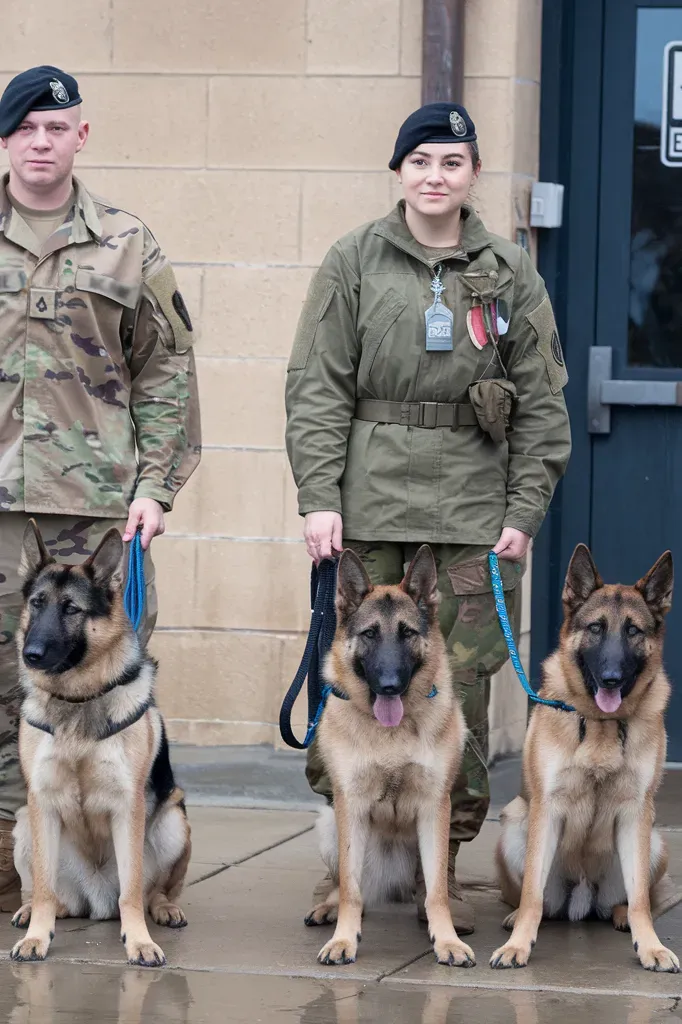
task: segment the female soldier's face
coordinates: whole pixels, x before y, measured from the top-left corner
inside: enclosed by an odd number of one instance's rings
[[[449,143],[423,144],[407,156],[396,173],[401,184],[406,202],[414,211],[422,215],[443,217],[454,214],[466,200],[472,185],[480,172],[480,165],[473,167],[471,153],[468,143]]]

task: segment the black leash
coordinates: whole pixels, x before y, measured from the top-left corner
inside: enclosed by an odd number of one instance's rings
[[[323,559],[317,567],[314,563],[311,572],[311,622],[303,656],[295,677],[283,701],[280,713],[279,723],[282,739],[290,746],[296,749],[306,749],[312,742],[319,721],[330,693],[346,699],[331,686],[323,683],[320,672],[322,663],[333,642],[336,626],[335,597],[336,590],[337,560]],[[291,712],[307,677],[308,683],[308,727],[303,743],[297,740],[291,729]]]

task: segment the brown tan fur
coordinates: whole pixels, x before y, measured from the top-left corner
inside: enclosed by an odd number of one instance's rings
[[[415,557],[401,586],[372,586],[360,560],[351,550],[342,552],[337,592],[337,632],[324,675],[348,700],[331,695],[319,726],[319,745],[333,786],[333,810],[324,811],[319,823],[322,852],[336,885],[326,900],[312,909],[305,922],[312,925],[337,920],[334,936],[322,949],[318,959],[325,964],[353,963],[356,957],[369,875],[375,879],[370,900],[382,898],[377,889],[395,890],[394,897],[406,899],[405,882],[413,885],[417,843],[426,879],[428,925],[439,963],[471,967],[475,961],[473,951],[459,939],[452,924],[447,891],[447,865],[451,786],[460,764],[465,736],[464,719],[452,687],[445,647],[437,622],[436,566],[430,549],[424,545]],[[384,728],[374,717],[369,686],[354,669],[362,632],[381,622],[384,629],[410,628],[409,654],[422,660],[403,695],[404,717],[397,727]],[[400,867],[402,880],[390,873]],[[428,699],[435,683],[438,695]],[[392,861],[387,849],[396,851]]]
[[[31,900],[14,916],[13,925],[29,928],[27,936],[15,944],[10,956],[17,961],[45,959],[55,932],[55,917],[88,916],[98,919],[120,916],[122,937],[129,962],[145,966],[165,964],[164,952],[151,940],[145,918],[145,904],[156,924],[182,928],[187,919],[174,901],[181,891],[191,851],[190,830],[185,813],[182,790],[169,784],[170,792],[157,800],[151,780],[152,768],[165,744],[161,714],[152,702],[156,665],[141,649],[123,608],[120,565],[123,549],[120,534],[112,529],[83,567],[69,567],[66,585],[65,566],[56,566],[47,554],[35,524],[30,523],[25,537],[21,571],[26,581],[26,599],[17,635],[20,658],[31,623],[30,596],[38,591],[47,595],[75,593],[85,581],[107,590],[108,613],[85,617],[82,625],[87,641],[85,657],[66,672],[48,672],[22,662],[21,673],[24,695],[19,741],[20,759],[28,790],[28,806],[18,812],[15,830],[15,859],[25,892],[33,891]],[[107,738],[99,738],[110,723],[124,723],[149,704],[141,717]],[[104,691],[127,671],[133,675],[129,682]]]
[[[501,813],[502,833],[496,856],[503,901],[518,909],[504,923],[513,930],[510,939],[491,957],[491,967],[526,966],[543,916],[567,916],[575,921],[590,913],[611,918],[617,930],[630,929],[635,950],[643,967],[651,970],[678,972],[678,957],[660,943],[651,919],[679,901],[667,874],[667,854],[662,836],[654,827],[654,799],[662,777],[666,748],[664,714],[671,688],[662,665],[664,618],[670,607],[672,592],[672,557],[667,551],[635,586],[604,585],[584,544],[578,546],[569,565],[563,596],[564,616],[558,649],[544,664],[541,697],[565,701],[576,709],[573,714],[537,704],[530,721],[523,752],[523,792]],[[595,701],[597,682],[583,667],[599,637],[620,643],[636,667],[619,707],[613,713],[604,713]]]

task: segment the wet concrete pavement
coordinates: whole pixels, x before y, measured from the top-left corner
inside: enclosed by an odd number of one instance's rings
[[[417,923],[415,906],[395,906],[367,913],[357,964],[342,968],[321,967],[315,957],[331,928],[305,929],[302,919],[309,906],[311,888],[322,872],[313,833],[314,811],[190,805],[194,854],[182,904],[190,921],[188,928],[175,932],[152,926],[152,937],[161,944],[169,961],[165,970],[144,970],[126,966],[116,922],[60,921],[47,963],[13,965],[7,955],[17,935],[5,915],[0,916],[0,1020],[18,1024],[57,1022],[187,1022],[349,1024],[382,1021],[410,1024],[451,1024],[462,1021],[490,1024],[538,1024],[598,1020],[600,1024],[651,1024],[682,1020],[682,975],[652,975],[639,967],[628,937],[606,925],[543,924],[530,966],[526,970],[495,972],[488,967],[489,954],[505,939],[500,925],[505,911],[494,890],[493,851],[497,834],[496,801],[477,843],[464,846],[458,871],[477,910],[477,932],[468,940],[478,955],[478,967],[468,970],[439,967],[432,958],[425,927]],[[682,823],[674,778],[666,802],[666,830],[673,876],[682,885]],[[682,904],[657,923],[661,940],[682,954]]]

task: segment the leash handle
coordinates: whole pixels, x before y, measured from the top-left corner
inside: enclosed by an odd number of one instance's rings
[[[124,595],[124,607],[134,629],[137,633],[143,616],[145,606],[146,590],[144,568],[144,554],[141,543],[141,537],[138,530],[130,543],[129,550],[128,573]]]
[[[280,734],[285,743],[295,749],[307,749],[312,742],[328,697],[332,690],[331,686],[321,684],[320,665],[332,644],[336,627],[335,599],[337,564],[336,560],[325,559],[317,566],[313,564],[311,572],[311,621],[304,651],[298,670],[281,706],[279,721]],[[308,725],[305,738],[301,743],[295,736],[291,727],[291,716],[294,704],[307,678],[308,682]]]
[[[573,707],[560,700],[553,700],[542,698],[533,690],[528,680],[520,659],[509,620],[497,555],[491,550],[488,558],[496,609],[499,621],[506,643],[513,666],[524,690],[532,702],[570,712],[576,711]]]

